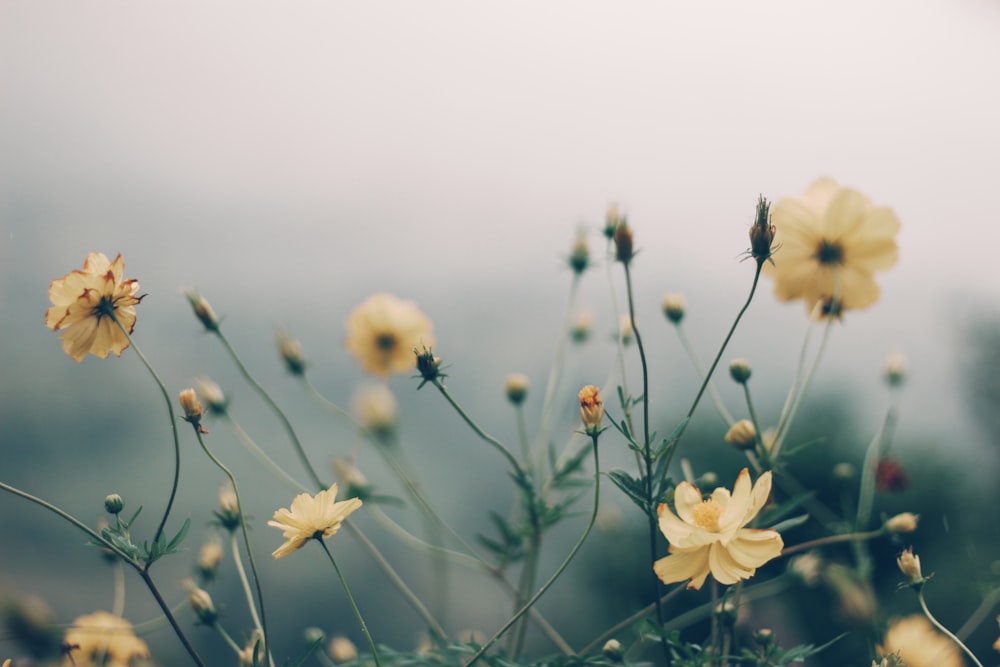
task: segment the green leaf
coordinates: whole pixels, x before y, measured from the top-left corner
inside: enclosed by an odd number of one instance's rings
[[[648,506],[645,494],[645,486],[641,479],[634,478],[628,473],[621,469],[613,469],[607,473],[608,478],[628,497],[642,510],[644,514],[648,512]]]
[[[810,518],[810,514],[803,514],[798,516],[787,519],[769,526],[769,528],[778,532],[782,533],[803,524]]]

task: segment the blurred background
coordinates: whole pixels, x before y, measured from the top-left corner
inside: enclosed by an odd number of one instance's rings
[[[534,430],[569,288],[566,258],[578,229],[587,229],[597,269],[586,273],[577,304],[594,312],[594,335],[569,352],[556,436],[566,438],[576,426],[575,393],[581,383],[603,383],[614,363],[612,291],[623,300],[620,269],[609,286],[600,231],[607,206],[618,203],[635,230],[637,311],[649,353],[654,429],[667,434],[686,411],[698,380],[659,307],[664,294],[680,290],[688,300],[687,332],[707,364],[749,289],[754,266],[740,260],[757,197],[796,196],[816,177],[828,175],[894,209],[901,221],[899,265],[879,277],[883,299],[836,326],[795,434],[802,441],[822,438],[796,463],[804,484],[836,499],[832,465],[860,460],[889,403],[879,370],[886,353],[903,352],[911,364],[892,452],[911,478],[905,492],[876,498],[876,512],[915,511],[924,517],[911,542],[934,577],[926,594],[944,623],[957,628],[997,583],[998,419],[1000,389],[999,231],[1000,5],[992,1],[840,3],[372,2],[3,2],[0,14],[0,477],[96,524],[106,493],[119,492],[129,510],[144,505],[135,533],[148,538],[168,493],[173,456],[162,398],[135,355],[73,363],[43,324],[48,282],[80,266],[88,252],[119,253],[147,296],[139,307],[135,338],[173,393],[208,374],[232,394],[232,413],[272,455],[302,476],[285,435],[192,315],[180,289],[197,288],[211,301],[248,365],[290,415],[318,466],[357,450],[359,465],[381,491],[400,493],[380,461],[344,423],[323,412],[283,369],[273,336],[283,326],[302,341],[316,387],[345,408],[365,377],[344,350],[344,319],[355,305],[377,290],[416,300],[434,322],[438,352],[451,365],[447,385],[488,431],[513,442],[516,422],[502,394],[505,375],[523,371],[533,380],[526,413]],[[280,537],[262,523],[294,496],[248,456],[225,426],[209,424],[211,444],[251,493],[248,503],[279,656],[297,655],[306,624],[362,639],[319,549],[274,562],[268,555]],[[390,382],[400,401],[404,446],[434,501],[468,539],[488,530],[487,510],[510,507],[511,489],[500,459],[470,434],[439,396],[402,376]],[[46,601],[57,624],[111,605],[112,572],[74,529],[15,496],[0,496],[0,593],[9,609],[29,593]],[[604,494],[610,521],[539,607],[577,648],[651,598],[642,521],[610,484]],[[843,630],[853,633],[811,664],[868,665],[870,644],[888,617],[917,611],[912,594],[894,593],[896,543],[874,544],[881,607],[858,619],[833,587],[821,586],[756,607],[748,628],[773,626],[781,642],[825,642]],[[803,305],[777,303],[766,280],[724,357],[748,357],[762,420],[777,418],[807,326]],[[170,601],[178,602],[222,479],[184,430],[182,484],[172,526],[192,516],[189,551],[153,568]],[[332,541],[377,639],[403,649],[415,645],[422,626],[350,537]],[[455,571],[448,628],[494,631],[511,605],[477,575]],[[729,486],[744,462],[721,441],[726,426],[704,402],[681,453]],[[431,568],[361,515],[358,521],[418,591],[428,595]],[[232,569],[212,591],[236,634],[249,626]],[[543,571],[552,571],[582,529],[588,501],[551,536]],[[139,579],[128,572],[126,618],[138,624],[157,612]],[[176,638],[165,628],[145,635],[159,664],[185,664]],[[195,642],[213,664],[235,664],[216,635],[192,627]],[[990,619],[972,637],[973,648],[989,662],[997,629]],[[609,435],[602,464],[627,466],[625,447]],[[742,412],[739,394],[723,373],[718,383],[731,411]],[[25,654],[6,631],[0,638],[0,657]],[[398,509],[393,516],[418,527],[416,513]],[[532,634],[536,655],[553,648]]]

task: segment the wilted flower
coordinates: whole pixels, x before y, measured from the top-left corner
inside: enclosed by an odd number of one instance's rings
[[[760,264],[772,257],[772,246],[775,234],[775,227],[771,222],[769,209],[770,203],[763,196],[759,196],[755,216],[755,220],[749,232],[751,244],[750,255]]]
[[[921,569],[919,556],[913,554],[912,547],[906,549],[898,556],[897,561],[898,566],[901,572],[906,576],[910,583],[916,584],[924,581]]]
[[[674,493],[676,516],[665,503],[658,506],[660,530],[670,543],[670,555],[654,562],[654,571],[665,584],[690,579],[688,589],[700,589],[709,574],[722,584],[733,584],[753,576],[757,568],[779,555],[783,547],[783,539],[775,530],[750,529],[744,527],[757,516],[769,497],[771,488],[771,471],[765,472],[753,486],[746,468],[738,475],[732,494],[725,488],[717,488],[706,501],[697,488],[685,481],[679,482]]]
[[[112,515],[117,515],[123,510],[124,504],[123,498],[118,493],[113,493],[106,496],[104,503],[105,510]]]
[[[906,667],[964,667],[965,663],[958,646],[947,637],[934,628],[928,619],[923,615],[915,614],[906,617],[893,620],[885,634],[882,643],[877,650],[880,657],[897,653]]]
[[[341,501],[334,501],[338,489],[337,484],[333,484],[329,489],[318,492],[315,496],[305,493],[297,495],[293,500],[289,509],[282,508],[276,511],[268,525],[282,530],[287,541],[272,553],[275,558],[282,558],[301,548],[310,539],[329,538],[338,531],[343,521],[352,513],[362,506],[362,501],[356,497]]]
[[[892,533],[907,533],[914,532],[917,528],[919,516],[909,512],[905,512],[896,515],[888,519],[885,523],[885,528]]]
[[[357,391],[352,402],[354,414],[363,427],[377,435],[386,435],[391,433],[397,424],[399,408],[393,392],[384,384],[370,384],[362,387]]]
[[[131,624],[119,617],[102,611],[80,616],[74,620],[73,625],[66,633],[64,641],[69,650],[64,664],[79,667],[128,667],[134,658],[151,656],[145,642],[134,635]]]
[[[196,391],[192,388],[187,388],[179,392],[179,401],[184,412],[184,419],[197,427],[203,414],[203,407],[197,397]]]
[[[505,392],[508,399],[513,405],[520,405],[526,398],[530,382],[526,375],[519,373],[514,373],[507,376],[505,380]]]
[[[662,310],[666,318],[673,324],[678,324],[683,320],[686,310],[686,304],[684,296],[679,293],[670,293],[663,298],[662,305]]]
[[[347,347],[365,371],[385,378],[394,373],[405,373],[414,368],[416,362],[413,351],[419,346],[431,347],[434,342],[432,334],[432,323],[413,301],[402,300],[388,293],[379,293],[370,297],[352,311],[347,320]]]
[[[358,652],[356,646],[345,636],[339,635],[332,638],[327,647],[327,654],[335,663],[340,664],[355,660],[358,656]]]
[[[724,437],[725,441],[730,444],[739,449],[750,449],[754,447],[756,442],[756,431],[752,422],[747,419],[741,419],[733,424]]]
[[[593,385],[587,385],[582,388],[578,394],[581,418],[586,434],[593,436],[599,434],[604,416],[604,406],[597,387]]]
[[[132,333],[136,319],[135,306],[143,298],[137,296],[139,285],[136,279],[123,280],[124,262],[120,253],[112,263],[103,253],[89,253],[81,270],[75,270],[63,277],[51,281],[48,296],[53,305],[46,311],[46,326],[55,331],[66,330],[60,335],[64,352],[79,363],[89,353],[105,359],[112,352],[119,356],[129,345],[128,337],[112,319],[112,314],[126,331]]]
[[[838,315],[842,310],[864,308],[874,303],[879,297],[879,289],[874,279],[874,272],[892,267],[897,260],[896,234],[899,228],[899,221],[891,209],[874,206],[868,198],[854,190],[840,187],[834,180],[823,178],[814,182],[800,198],[783,198],[772,207],[771,216],[781,247],[774,257],[775,264],[766,263],[762,269],[775,280],[775,295],[782,300],[804,299],[808,312],[825,299],[835,299],[827,315]]]

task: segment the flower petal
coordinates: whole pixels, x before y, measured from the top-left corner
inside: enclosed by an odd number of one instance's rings
[[[726,548],[731,558],[741,566],[754,569],[777,557],[781,552],[784,546],[783,541],[779,533],[773,530],[741,529],[734,540],[730,541]]]
[[[695,522],[693,513],[695,508],[701,505],[702,501],[702,494],[696,487],[686,481],[681,481],[676,487],[674,493],[674,502],[677,515],[684,521],[690,524],[694,524]]]
[[[689,550],[674,550],[672,554],[664,558],[655,561],[653,566],[654,572],[664,584],[674,583],[690,579],[689,589],[700,589],[709,573],[709,547]]]

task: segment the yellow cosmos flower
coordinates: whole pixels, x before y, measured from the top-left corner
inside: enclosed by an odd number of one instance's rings
[[[120,253],[112,263],[103,253],[89,253],[81,270],[75,270],[63,277],[51,281],[49,289],[49,298],[53,305],[46,311],[46,326],[55,331],[66,329],[60,336],[64,351],[79,363],[89,353],[105,359],[112,352],[119,356],[129,345],[128,339],[109,315],[113,313],[125,329],[132,333],[136,319],[135,306],[143,298],[136,296],[140,286],[135,279],[123,280],[124,262]]]
[[[748,471],[745,467],[738,476],[732,494],[725,488],[717,488],[706,501],[697,488],[685,481],[677,485],[674,496],[676,515],[663,503],[658,508],[660,530],[669,542],[670,555],[655,562],[654,571],[665,584],[690,579],[688,589],[700,589],[709,574],[722,584],[733,584],[753,576],[757,568],[779,555],[783,547],[783,540],[776,531],[744,528],[762,509],[771,492],[771,471],[765,472],[752,487]]]
[[[831,179],[823,178],[813,183],[801,197],[781,199],[771,208],[771,220],[776,230],[776,241],[780,244],[773,256],[774,265],[765,262],[763,271],[775,280],[775,295],[782,300],[803,299],[811,314],[819,303],[819,315],[839,315],[843,310],[864,308],[874,303],[879,298],[879,288],[874,279],[874,273],[895,265],[898,254],[895,238],[900,224],[892,209],[874,206],[868,198],[853,189],[843,188]]]
[[[402,300],[388,293],[379,293],[370,297],[354,309],[349,316],[346,325],[348,335],[346,345],[365,371],[384,378],[393,373],[404,373],[413,369],[416,364],[414,349],[420,346],[433,347],[432,323],[413,301]]]
[[[73,625],[65,634],[64,643],[70,647],[63,664],[78,667],[130,667],[134,658],[150,657],[149,649],[145,642],[134,635],[131,624],[123,619],[107,612],[100,611],[92,614],[80,616],[74,620]]]
[[[954,642],[934,628],[925,616],[918,614],[905,617],[893,620],[885,634],[883,644],[878,647],[878,655],[883,656],[898,653],[903,662],[909,667],[965,667],[960,648]]]
[[[298,494],[293,500],[290,509],[283,508],[276,511],[268,525],[282,530],[287,541],[272,553],[275,558],[282,558],[301,548],[305,543],[314,538],[318,539],[330,537],[336,533],[347,516],[362,507],[362,501],[356,497],[342,501],[334,501],[339,487],[334,483],[328,490],[322,491],[313,496],[307,493]]]

